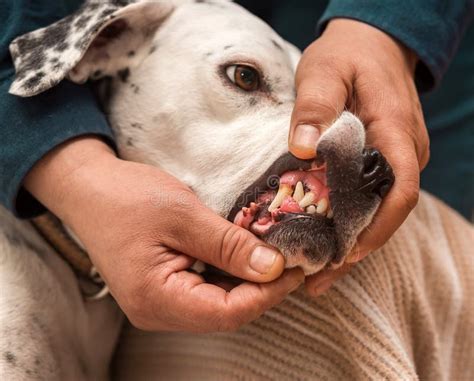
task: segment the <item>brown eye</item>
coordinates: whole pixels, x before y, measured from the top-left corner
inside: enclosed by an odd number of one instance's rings
[[[226,74],[232,82],[242,89],[246,91],[254,91],[258,89],[260,85],[259,73],[252,67],[244,65],[232,65],[226,68]]]

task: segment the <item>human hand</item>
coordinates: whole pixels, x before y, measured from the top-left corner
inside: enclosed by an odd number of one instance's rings
[[[400,226],[417,203],[419,192],[419,174],[429,161],[429,140],[414,80],[414,73],[417,59],[414,53],[383,32],[367,24],[347,19],[335,19],[329,23],[323,35],[305,50],[299,65],[296,76],[297,97],[292,119],[289,143],[290,151],[299,158],[306,159],[315,157],[318,138],[344,110],[348,109],[357,115],[366,126],[368,144],[380,150],[392,166],[395,176],[395,184],[383,202],[369,227],[361,234],[355,247],[343,267],[337,270],[326,270],[306,279],[306,286],[309,293],[316,296],[326,291],[334,281],[349,271],[350,265],[364,258],[367,254],[383,245]]]
[[[55,149],[38,163],[25,179],[25,187],[74,231],[85,246],[92,260],[116,300],[132,323],[139,328],[150,330],[174,330],[200,332],[232,330],[258,317],[265,311],[281,301],[305,280],[300,268],[284,272],[284,259],[282,255],[259,240],[251,233],[219,217],[201,203],[190,189],[173,177],[154,167],[119,160],[108,147],[97,138],[78,138]],[[197,258],[248,281],[227,292],[222,288],[205,282],[199,275],[187,271]]]

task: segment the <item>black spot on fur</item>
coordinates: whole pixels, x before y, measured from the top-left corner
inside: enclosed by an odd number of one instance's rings
[[[153,54],[157,49],[158,47],[156,44],[152,46],[149,51],[149,55]]]
[[[127,54],[128,58],[129,56],[130,58],[135,56],[135,51],[131,50],[133,51],[129,51]]]
[[[126,144],[126,145],[132,147],[134,146],[133,140],[130,136],[128,139],[127,137]]]
[[[250,98],[249,102],[249,106],[254,106],[258,104],[258,100],[254,97]]]
[[[282,46],[276,41],[273,38],[271,41],[275,47],[282,51],[284,50]]]
[[[65,42],[61,42],[55,46],[54,50],[58,52],[63,52],[69,48],[69,44]]]
[[[124,6],[128,5],[133,2],[135,1],[125,0],[113,0],[112,3],[120,6]]]
[[[41,81],[41,79],[46,75],[42,72],[37,72],[34,76],[25,81],[24,86],[29,89],[33,88],[39,85]]]
[[[60,62],[56,64],[52,67],[53,72],[54,71],[58,71],[61,70],[64,65],[64,64]]]
[[[211,52],[209,52],[205,54],[205,57],[210,57],[215,53]]]
[[[136,94],[138,94],[140,90],[140,87],[139,86],[135,84],[131,84],[130,87],[134,90],[132,91]]]
[[[102,71],[101,70],[97,70],[93,72],[92,77],[93,78],[97,78],[101,76],[102,75]]]
[[[226,47],[225,45],[223,49],[226,50],[227,50],[233,47],[233,45],[226,45]]]
[[[88,23],[91,19],[91,15],[88,15],[86,14],[77,19],[75,23],[74,24],[75,28],[79,29],[83,29]]]
[[[117,72],[117,74],[121,80],[121,81],[125,83],[127,82],[130,75],[130,72],[129,68],[125,68]]]
[[[131,124],[131,127],[134,128],[142,130],[143,129],[143,125],[141,123],[135,122]]]
[[[8,351],[4,352],[3,356],[7,363],[13,366],[15,366],[17,361],[16,357],[12,352]]]

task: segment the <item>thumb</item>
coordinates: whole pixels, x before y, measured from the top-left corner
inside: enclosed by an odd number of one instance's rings
[[[198,202],[186,223],[193,227],[186,232],[185,236],[181,235],[173,247],[179,251],[245,280],[261,283],[272,281],[280,277],[284,270],[285,262],[283,255],[276,249],[265,244],[250,232],[222,218]]]
[[[316,150],[317,142],[322,134],[339,116],[344,110],[349,92],[349,88],[337,70],[326,65],[309,65],[304,59],[297,70],[296,81],[297,95],[295,105],[292,116],[289,138],[289,149],[292,154],[301,159],[310,159],[316,157]]]

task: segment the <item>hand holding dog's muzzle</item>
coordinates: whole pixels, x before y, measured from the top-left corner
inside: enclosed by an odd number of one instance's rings
[[[112,294],[132,323],[140,328],[148,330],[174,330],[200,332],[233,330],[257,318],[269,308],[279,303],[305,280],[300,268],[284,272],[284,260],[281,254],[268,246],[249,232],[223,219],[204,206],[186,186],[173,177],[154,167],[117,159],[106,144],[95,138],[82,138],[66,143],[53,151],[37,164],[28,176],[25,185],[35,196],[73,230],[80,239]],[[187,271],[199,259],[247,281],[229,291],[206,282],[200,275]]]
[[[353,20],[337,19],[329,23],[324,34],[305,51],[299,65],[296,76],[297,98],[293,114],[289,143],[290,150],[295,156],[305,159],[315,157],[319,139],[345,109],[349,109],[366,124],[367,143],[380,151],[392,167],[395,175],[395,184],[384,200],[368,228],[363,231],[352,251],[346,258],[346,263],[354,263],[364,258],[367,254],[383,245],[400,226],[417,203],[419,190],[419,173],[426,166],[429,156],[429,141],[414,80],[414,74],[417,58],[410,50],[376,28]],[[326,270],[307,279],[306,284],[309,292],[315,296],[328,289],[331,283],[349,271],[350,265],[346,265],[337,270]]]

